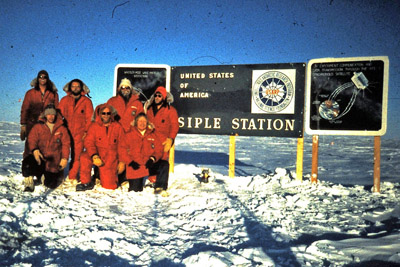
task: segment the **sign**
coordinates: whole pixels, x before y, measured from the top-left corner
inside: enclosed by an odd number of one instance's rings
[[[385,134],[386,130],[389,61],[387,57],[359,57],[357,58],[332,58],[316,59],[310,60],[307,70],[307,75],[306,130],[307,134],[314,135],[324,134],[331,135],[351,135],[380,136]]]
[[[118,86],[123,78],[126,78],[130,80],[133,87],[141,93],[140,101],[145,101],[153,94],[157,87],[164,86],[170,92],[170,80],[171,70],[170,66],[162,64],[119,64],[115,67],[114,76],[114,95],[116,95],[117,90]]]
[[[207,134],[257,136],[302,137],[303,133],[303,122],[305,63],[289,63],[285,64],[226,65],[204,66],[185,66],[171,67],[171,92],[174,97],[174,107],[178,110],[180,129],[180,133],[195,134]]]

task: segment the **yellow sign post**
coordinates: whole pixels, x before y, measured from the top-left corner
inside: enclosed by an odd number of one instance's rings
[[[296,172],[296,179],[302,181],[303,173],[303,155],[304,141],[304,137],[302,137],[297,139],[297,153]]]
[[[235,177],[235,144],[236,140],[234,135],[231,135],[230,137],[229,154],[229,177]]]

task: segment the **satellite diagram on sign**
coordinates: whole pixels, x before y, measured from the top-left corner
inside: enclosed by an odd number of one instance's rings
[[[330,120],[335,120],[339,119],[344,116],[350,111],[353,106],[360,91],[365,90],[368,86],[368,80],[362,72],[354,72],[352,79],[351,77],[351,82],[346,83],[336,88],[330,95],[328,99],[321,103],[318,110],[320,115],[323,119]],[[343,90],[352,90],[352,95],[350,100],[345,108],[341,110],[340,104],[335,100]]]

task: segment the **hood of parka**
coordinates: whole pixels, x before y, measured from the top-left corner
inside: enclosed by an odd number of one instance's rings
[[[91,120],[93,121],[91,122],[96,122],[102,124],[100,113],[106,108],[110,108],[109,109],[111,113],[111,122],[115,121],[115,116],[118,114],[116,109],[112,106],[106,103],[102,104],[101,104],[96,107]]]

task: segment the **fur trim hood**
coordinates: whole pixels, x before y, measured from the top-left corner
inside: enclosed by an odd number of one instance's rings
[[[153,93],[150,98],[151,99],[149,99],[145,102],[144,107],[145,112],[146,114],[148,109],[154,102],[154,97],[155,93]],[[173,95],[169,92],[167,92],[167,95],[165,100],[164,100],[167,104],[168,106],[172,104],[174,101]]]
[[[101,123],[100,111],[101,113],[105,108],[109,108],[109,109],[111,113],[111,120],[112,122],[115,121],[115,116],[118,114],[116,109],[112,106],[106,103],[102,104],[101,104],[96,107],[92,117],[92,122],[97,122]]]
[[[50,82],[50,87],[53,93],[57,93],[57,89],[54,83],[49,79],[48,82]],[[35,78],[31,81],[30,85],[33,89],[34,88],[37,82],[37,78]]]
[[[72,80],[66,84],[64,85],[63,90],[68,94],[72,93],[69,90],[70,83],[74,81],[80,81],[82,84],[82,90],[81,94],[83,95],[91,93],[90,92],[90,90],[86,84],[82,81],[78,79],[73,79],[75,80]]]
[[[56,110],[57,114],[56,115],[55,126],[64,125],[64,124],[63,115],[62,117],[61,113],[57,108]],[[46,118],[44,114],[46,112],[42,111],[40,115],[38,121],[44,123],[46,123]]]
[[[151,132],[155,130],[155,128],[154,124],[149,121],[146,115],[147,114],[141,113],[131,122],[131,126],[135,128],[137,120],[137,119],[143,115],[146,117],[147,121],[147,130],[151,131]]]

